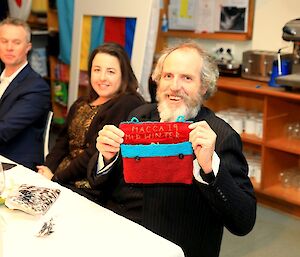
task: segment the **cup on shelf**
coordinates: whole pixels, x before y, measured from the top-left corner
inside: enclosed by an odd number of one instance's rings
[[[243,116],[239,113],[233,113],[231,117],[231,125],[234,130],[239,134],[241,134],[243,131]]]
[[[294,167],[281,171],[279,174],[279,180],[281,184],[284,188],[293,188],[299,190],[300,190],[300,168],[298,167]]]
[[[257,137],[262,138],[263,136],[263,114],[261,113],[259,113],[255,119],[255,133]]]
[[[248,115],[247,119],[245,121],[245,133],[255,135],[256,133],[256,117],[255,113],[250,112]]]
[[[292,132],[292,137],[295,139],[300,139],[300,122],[295,122],[294,125],[293,134]]]
[[[247,161],[248,163],[248,167],[249,171],[248,172],[248,176],[253,179],[258,183],[261,183],[261,157],[259,154],[250,152],[248,152],[248,151],[244,153]]]
[[[292,187],[293,183],[292,180],[293,182],[293,177],[294,175],[292,171],[285,171],[282,177],[282,186],[286,188],[288,188]]]
[[[293,131],[293,124],[291,123],[287,123],[285,127],[285,132],[286,136],[290,139],[292,137]]]
[[[300,173],[299,173],[295,175],[293,179],[293,186],[296,190],[300,191]]]
[[[286,135],[289,139],[300,139],[300,122],[289,122],[291,123],[287,123],[285,127],[285,131]]]

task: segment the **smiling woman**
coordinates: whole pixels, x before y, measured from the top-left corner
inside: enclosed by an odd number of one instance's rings
[[[84,0],[86,1],[74,0],[74,18],[72,43],[71,64],[68,102],[68,106],[70,106],[78,96],[78,85],[82,47],[81,46],[82,39],[86,37],[83,30],[84,17],[91,16],[122,18],[134,18],[136,21],[134,32],[130,45],[132,45],[131,60],[131,64],[140,85],[139,91],[146,100],[150,99],[149,94],[147,89],[149,76],[152,66],[152,62],[155,50],[157,31],[159,20],[159,15],[160,5],[158,0],[145,0],[141,1],[131,0],[116,0],[109,2],[105,0],[98,0],[96,5],[94,0]],[[122,30],[118,30],[120,31],[113,33],[113,37],[116,39]],[[106,42],[120,42],[110,38]],[[115,23],[114,26],[110,26],[110,30],[117,25]],[[122,45],[127,48],[129,44]],[[70,2],[68,1],[56,1],[59,2]]]
[[[50,179],[66,186],[78,192],[92,200],[99,203],[101,202],[101,196],[98,191],[91,189],[86,177],[87,165],[90,159],[96,152],[96,138],[100,129],[107,124],[113,124],[118,126],[121,121],[126,120],[130,112],[144,102],[141,96],[137,93],[138,83],[131,67],[129,58],[124,48],[116,43],[106,43],[96,48],[91,54],[88,62],[89,84],[89,96],[79,98],[71,107],[67,117],[66,123],[61,131],[51,152],[46,158],[44,165],[38,166],[38,172]]]
[[[92,63],[91,82],[92,88],[96,91],[99,96],[93,103],[93,105],[99,105],[104,103],[114,96],[119,90],[121,85],[121,71],[119,62],[118,58],[105,53],[101,53],[96,54]]]

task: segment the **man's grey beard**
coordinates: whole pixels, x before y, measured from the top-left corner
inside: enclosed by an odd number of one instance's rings
[[[197,100],[195,98],[192,102],[188,102],[190,103],[185,105],[180,107],[181,108],[174,108],[174,109],[169,107],[166,100],[161,100],[159,96],[158,97],[158,109],[160,116],[161,121],[166,122],[174,122],[177,120],[178,116],[183,116],[185,120],[195,118],[201,107],[203,98],[199,93]]]

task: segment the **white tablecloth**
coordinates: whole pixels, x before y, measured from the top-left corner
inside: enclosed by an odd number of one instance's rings
[[[3,235],[3,257],[37,257],[70,256],[74,257],[79,256],[94,256],[117,257],[115,256],[130,257],[182,257],[184,255],[180,247],[155,234],[141,226],[114,213],[61,186],[46,179],[40,175],[19,165],[5,172],[7,183],[19,184],[24,183],[35,185],[61,189],[60,195],[54,204],[45,215],[36,217],[17,210],[10,210],[4,206],[0,206],[0,214],[6,223]],[[55,224],[53,233],[45,237],[37,237],[36,234],[41,227],[44,221],[50,219],[52,216]],[[0,160],[5,161],[6,159],[0,156]]]

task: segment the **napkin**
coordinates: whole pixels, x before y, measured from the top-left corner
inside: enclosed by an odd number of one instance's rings
[[[29,214],[34,215],[45,214],[58,197],[60,193],[60,189],[56,189],[34,186],[35,185],[21,184],[17,189],[12,191],[7,197],[5,201],[5,205],[10,209],[17,209],[25,212]]]

